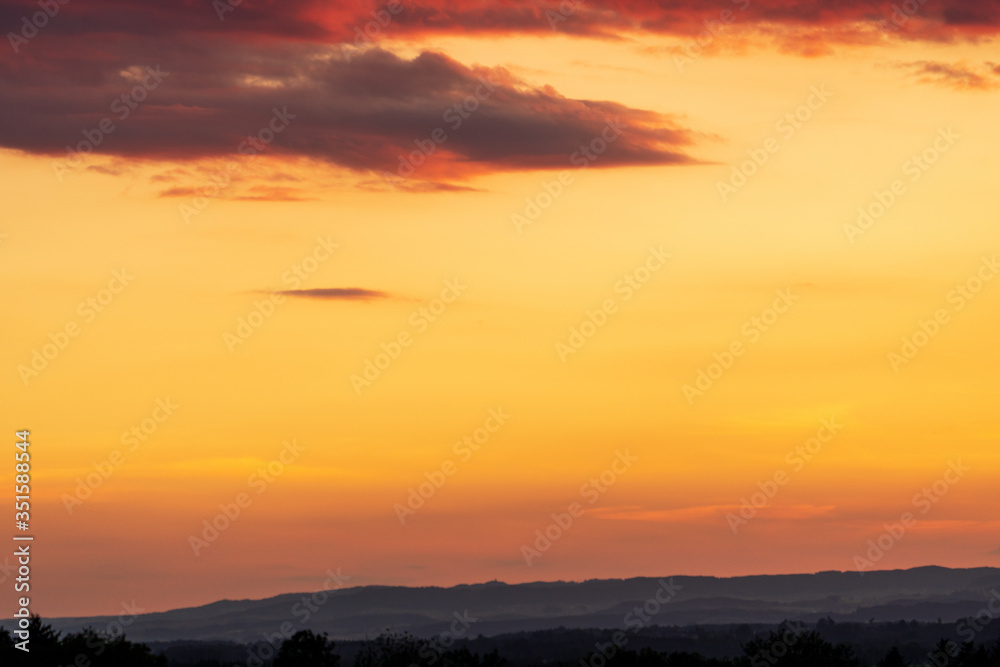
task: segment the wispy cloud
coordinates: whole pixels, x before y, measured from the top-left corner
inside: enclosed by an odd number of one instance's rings
[[[706,505],[672,509],[652,509],[634,506],[599,508],[590,511],[595,517],[604,519],[672,523],[698,523],[722,517],[728,512],[739,512],[740,505]],[[767,507],[767,511],[769,518],[792,520],[806,519],[829,515],[837,509],[835,505],[791,505]]]
[[[924,60],[904,63],[899,66],[910,71],[911,75],[917,78],[918,82],[923,83],[941,85],[960,90],[992,90],[1000,87],[1000,66],[993,63],[987,62],[981,65],[971,65],[964,63],[950,63]]]
[[[290,297],[323,300],[365,301],[390,298],[390,294],[385,292],[356,287],[346,288],[319,288],[275,291],[274,294]]]

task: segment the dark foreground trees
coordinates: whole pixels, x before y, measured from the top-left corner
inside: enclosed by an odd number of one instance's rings
[[[907,667],[907,664],[901,653],[897,647],[893,647],[880,662],[878,667]]]
[[[694,653],[661,653],[648,648],[638,651],[611,649],[610,645],[602,645],[602,651],[593,653],[579,663],[586,667],[861,667],[849,646],[834,645],[826,641],[816,632],[806,632],[801,628],[790,625],[781,628],[765,637],[755,638],[743,646],[743,656],[731,659],[713,659]]]
[[[35,615],[30,619],[28,653],[17,649],[15,644],[19,640],[6,631],[0,631],[0,665],[33,665],[49,667],[86,665],[90,667],[167,667],[164,657],[152,655],[149,647],[127,641],[124,635],[115,635],[100,633],[90,629],[64,635],[55,631]]]
[[[443,647],[440,643],[430,640],[418,639],[407,633],[396,633],[386,632],[365,644],[355,661],[355,667],[500,667],[507,663],[494,652],[485,656],[474,655],[466,648],[456,650]]]
[[[748,667],[859,667],[859,662],[851,649],[843,644],[834,645],[824,640],[820,634],[814,631],[802,632],[793,627],[788,627],[776,632],[771,632],[768,637],[753,640],[744,647],[744,656],[742,664]]]
[[[888,643],[879,642],[877,652],[854,632],[836,634],[837,641],[851,642],[866,659],[860,662],[849,645],[829,642],[820,634],[792,622],[764,635],[741,629],[742,649],[739,656],[711,659],[694,652],[668,652],[601,642],[592,645],[594,635],[581,632],[567,635],[571,642],[555,641],[551,632],[529,633],[498,642],[495,638],[455,641],[416,638],[406,633],[387,632],[367,642],[348,642],[342,660],[328,636],[308,630],[298,632],[274,648],[274,659],[252,662],[223,658],[239,648],[236,644],[223,647],[227,652],[192,652],[186,643],[184,656],[175,655],[169,663],[165,657],[153,654],[147,646],[128,641],[121,632],[113,635],[88,629],[63,635],[36,617],[30,620],[30,655],[16,649],[12,634],[0,628],[0,667],[28,665],[42,667],[234,667],[470,667],[534,666],[569,667],[1000,667],[1000,644],[994,635],[977,644],[942,640],[932,648],[904,639],[899,648],[885,649]],[[689,650],[711,649],[704,643],[683,648]],[[471,652],[476,646],[493,652],[483,655]],[[728,653],[738,645],[734,641],[724,652]],[[497,652],[509,653],[509,663]]]
[[[579,663],[588,667],[733,667],[735,663],[731,660],[722,660],[707,658],[695,653],[676,652],[668,654],[655,651],[649,648],[645,648],[639,651],[624,650],[616,652],[609,660],[597,652]]]
[[[334,643],[328,639],[326,634],[316,634],[308,630],[304,630],[297,633],[283,642],[275,658],[273,667],[340,667],[340,656],[333,653]]]
[[[13,639],[8,631],[4,628],[0,628],[0,664],[5,665],[14,664],[15,655],[16,649],[15,650]]]

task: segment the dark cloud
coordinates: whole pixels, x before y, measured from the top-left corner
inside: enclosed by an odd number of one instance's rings
[[[390,294],[380,291],[354,287],[348,288],[320,288],[276,291],[274,294],[291,297],[325,300],[338,300],[361,301],[390,298]]]
[[[934,24],[940,27],[939,37],[949,30],[957,37],[966,32],[973,35],[996,31],[1000,24],[1000,0],[908,0],[890,3],[879,0],[737,0],[708,3],[701,0],[586,0],[578,2],[555,0],[539,2],[453,2],[446,0],[411,0],[404,3],[405,10],[383,30],[389,35],[391,30],[428,32],[456,30],[494,32],[564,32],[602,37],[618,37],[630,32],[642,31],[676,35],[690,35],[704,30],[706,21],[719,21],[727,10],[733,22],[762,25],[776,24],[794,27],[825,27],[854,26],[862,31],[866,25],[886,27],[880,21],[892,21],[895,8],[900,12],[894,24],[901,36],[918,35],[917,24]]]
[[[41,40],[48,34],[55,36],[82,35],[89,36],[123,34],[146,37],[169,36],[182,34],[223,32],[294,39],[329,40],[332,33],[310,17],[315,17],[322,7],[326,21],[332,24],[349,22],[360,13],[357,3],[311,1],[247,0],[230,11],[219,13],[211,0],[172,0],[168,3],[151,3],[138,0],[90,0],[82,3],[62,1],[58,11],[42,29]],[[0,27],[17,32],[25,16],[31,17],[40,10],[37,0],[4,0],[0,5]]]
[[[706,3],[701,0],[541,0],[470,0],[405,0],[391,13],[388,0],[362,4],[338,0],[245,0],[224,13],[208,0],[174,0],[166,4],[133,0],[76,0],[65,4],[29,37],[19,37],[26,18],[39,14],[37,0],[0,0],[0,25],[10,44],[0,49],[0,147],[72,159],[76,149],[117,157],[184,162],[210,157],[242,163],[261,154],[316,160],[362,173],[364,177],[411,174],[398,189],[420,192],[461,188],[452,182],[490,171],[567,168],[576,152],[598,140],[612,122],[619,129],[613,142],[606,142],[595,166],[695,164],[688,152],[701,137],[671,116],[599,100],[567,98],[548,86],[531,86],[506,72],[466,66],[438,53],[425,52],[409,60],[377,48],[358,50],[352,44],[394,37],[419,40],[441,34],[570,34],[617,40],[648,32],[692,39],[727,20],[738,44],[765,42],[808,56],[824,55],[832,44],[875,44],[898,38],[939,42],[995,36],[1000,28],[1000,0],[908,0],[888,5],[881,0],[734,0]],[[922,80],[979,89],[993,87],[994,72],[923,62]],[[165,196],[178,196],[190,183],[174,181]],[[251,196],[279,199],[296,193],[275,191]],[[476,106],[471,114],[456,105]]]
[[[262,153],[315,159],[362,172],[386,172],[423,181],[447,181],[484,171],[571,167],[571,155],[615,127],[615,139],[604,146],[598,166],[683,164],[693,162],[682,149],[692,144],[695,135],[668,116],[610,102],[566,98],[549,87],[533,88],[501,69],[469,68],[439,53],[425,52],[409,61],[377,48],[364,50],[284,44],[253,47],[236,43],[179,42],[159,41],[158,48],[132,43],[113,49],[83,44],[71,61],[55,56],[51,67],[27,73],[15,68],[0,69],[0,146],[63,157],[76,150],[136,158],[182,160],[213,157],[232,158],[231,170],[235,175],[247,161]],[[188,193],[168,190],[168,196]]]
[[[928,23],[937,37],[994,34],[1000,25],[1000,0],[900,0],[892,4],[881,0],[721,0],[709,3],[701,0],[477,0],[458,2],[449,0],[379,0],[361,3],[345,0],[245,0],[228,11],[218,11],[219,4],[204,0],[173,0],[168,3],[143,2],[139,0],[92,0],[66,3],[44,29],[53,35],[139,35],[153,37],[186,34],[239,36],[244,39],[270,39],[330,43],[354,40],[365,34],[377,39],[383,36],[444,33],[541,34],[558,32],[614,39],[636,30],[685,36],[704,29],[704,20],[718,20],[722,12],[729,9],[740,23],[822,27],[872,24],[891,19],[894,11],[899,15],[891,31],[924,39]],[[6,0],[0,7],[0,26],[14,30],[25,15],[29,16],[40,10],[34,0]]]

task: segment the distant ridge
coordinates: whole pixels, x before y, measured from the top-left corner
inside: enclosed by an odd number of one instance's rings
[[[427,637],[445,631],[462,614],[476,620],[469,625],[468,637],[555,628],[622,628],[632,614],[671,582],[676,595],[665,604],[649,602],[647,612],[654,609],[650,623],[658,625],[777,623],[786,620],[814,621],[828,616],[837,621],[953,621],[976,614],[994,595],[1000,600],[1000,568],[953,569],[931,566],[903,570],[875,571],[865,573],[828,571],[813,574],[759,575],[724,578],[705,576],[683,576],[513,584],[497,582],[440,587],[361,586],[329,591],[325,603],[321,594],[311,598],[315,611],[301,603],[311,592],[287,594],[261,600],[222,600],[204,606],[140,615],[125,630],[132,641],[213,640],[256,641],[290,627],[328,632],[333,638],[354,639],[373,636],[388,628]],[[103,628],[116,617],[46,619],[58,630],[75,631],[87,626]]]

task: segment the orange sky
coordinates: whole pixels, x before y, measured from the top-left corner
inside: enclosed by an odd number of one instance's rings
[[[857,557],[906,511],[918,520],[873,566],[883,569],[932,564],[960,567],[998,564],[997,306],[998,75],[991,19],[945,40],[933,12],[913,19],[909,38],[872,38],[872,21],[767,22],[750,11],[682,65],[691,28],[637,30],[626,3],[606,3],[606,21],[577,16],[575,32],[518,28],[436,31],[402,18],[375,37],[380,53],[308,35],[309,53],[293,51],[299,74],[318,63],[342,63],[323,85],[378,91],[331,121],[278,65],[218,63],[220,73],[247,69],[225,89],[176,68],[82,165],[60,175],[57,164],[115,96],[143,79],[142,68],[105,76],[92,115],[45,116],[19,134],[8,129],[21,111],[10,110],[0,140],[0,264],[6,281],[4,424],[32,433],[35,610],[47,616],[110,614],[132,600],[148,611],[319,588],[328,569],[341,570],[353,584],[447,585],[496,579],[510,582],[680,574],[726,575],[855,569]],[[11,104],[55,109],[59,94],[18,82],[36,67],[73,67],[41,50],[43,34],[3,61],[2,84],[21,95]],[[257,133],[287,90],[293,118],[253,160],[215,132]],[[401,151],[428,141],[437,116],[450,137],[415,175],[390,189],[385,180]],[[546,119],[558,117],[568,136],[601,137],[615,110],[626,128],[582,169]],[[463,86],[491,73],[498,86],[456,129],[442,119]],[[215,90],[221,99],[266,99],[236,121],[205,110]],[[222,504],[240,515],[216,536],[204,530]],[[412,140],[397,138],[403,103],[416,99]],[[121,46],[122,62],[153,66],[158,55]],[[191,211],[206,185],[228,170],[233,180]],[[245,48],[275,49],[273,35],[245,39]],[[446,57],[423,68],[407,64],[428,50]],[[740,505],[769,490],[765,504],[751,512]],[[877,214],[859,233],[858,208]],[[241,26],[238,8],[217,26]],[[400,80],[379,67],[410,67]],[[535,543],[548,528],[558,539]]]

